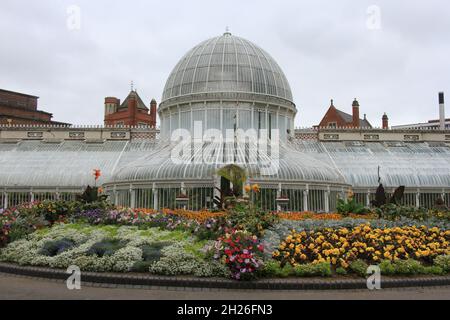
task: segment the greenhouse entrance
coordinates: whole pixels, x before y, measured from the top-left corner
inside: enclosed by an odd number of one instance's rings
[[[231,181],[224,177],[221,177],[220,182],[220,189],[223,195],[224,196],[228,196],[232,195],[232,192]]]

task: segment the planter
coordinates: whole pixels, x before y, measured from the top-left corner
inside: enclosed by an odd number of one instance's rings
[[[289,198],[281,197],[279,198],[277,198],[276,201],[278,208],[279,211],[282,211],[286,210],[287,207],[289,202]]]
[[[179,209],[186,209],[187,205],[188,205],[189,199],[187,196],[182,195],[175,197],[176,207]]]

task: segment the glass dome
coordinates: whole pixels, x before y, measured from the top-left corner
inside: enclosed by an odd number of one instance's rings
[[[187,95],[204,93],[237,92],[266,95],[284,99],[292,102],[292,93],[288,82],[282,70],[273,58],[261,48],[249,41],[227,32],[221,36],[207,40],[194,47],[180,60],[171,73],[167,81],[163,92],[162,103],[170,99]]]

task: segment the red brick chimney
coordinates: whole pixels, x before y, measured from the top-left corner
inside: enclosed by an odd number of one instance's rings
[[[360,127],[360,122],[359,107],[359,103],[355,98],[352,105],[353,126],[353,127],[358,128]]]
[[[386,113],[385,112],[382,118],[382,128],[386,130],[389,129],[389,124],[388,120],[389,121],[388,117]]]
[[[104,109],[104,124],[107,125],[111,125],[114,123],[110,121],[111,115],[118,111],[117,110],[117,109],[120,104],[120,100],[114,97],[107,97],[105,98]]]
[[[155,99],[152,99],[150,105],[150,126],[154,128],[155,126],[156,128],[156,119],[157,107],[157,103]]]

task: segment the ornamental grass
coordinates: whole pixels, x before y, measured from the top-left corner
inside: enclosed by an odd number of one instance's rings
[[[294,266],[302,264],[327,262],[336,267],[348,268],[353,261],[360,260],[376,264],[384,260],[395,261],[413,259],[429,264],[438,256],[450,254],[450,230],[444,231],[437,228],[428,228],[424,226],[400,227],[381,229],[372,228],[368,223],[351,229],[343,228],[335,229],[327,228],[316,231],[306,231],[298,232],[294,231],[282,241],[277,250],[273,252],[273,258],[284,263],[289,263]]]

